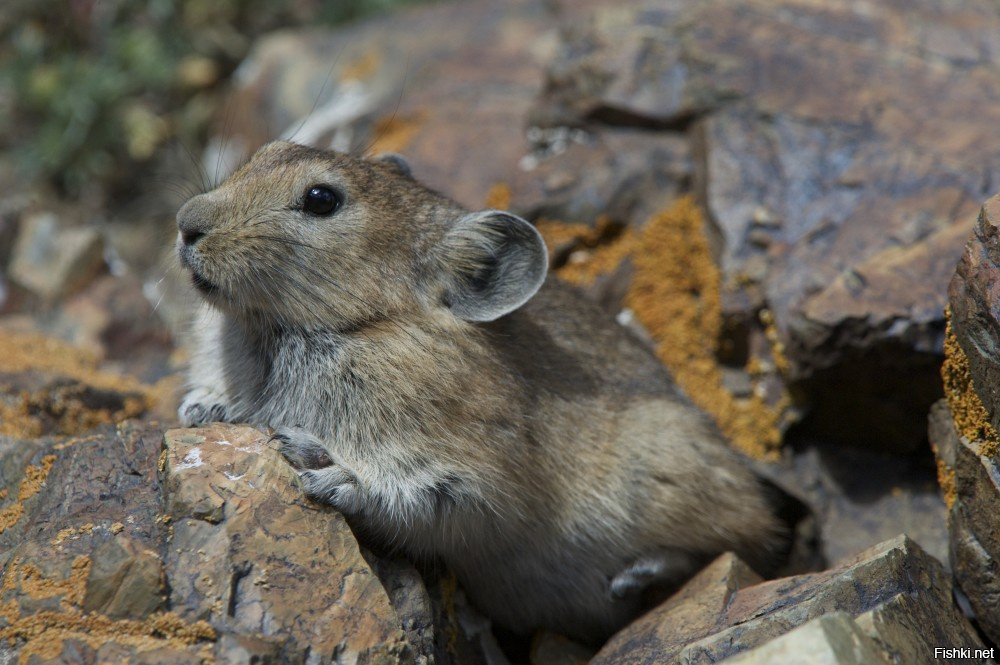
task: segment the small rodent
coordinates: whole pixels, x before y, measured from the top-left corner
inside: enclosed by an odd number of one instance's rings
[[[362,159],[285,142],[266,145],[220,187],[190,199],[177,213],[179,258],[209,306],[199,313],[187,394],[179,411],[184,426],[216,421],[269,424],[308,496],[339,508],[363,536],[419,560],[441,559],[454,571],[475,605],[505,628],[524,633],[543,626],[591,643],[605,638],[643,609],[644,591],[675,586],[723,551],[734,550],[755,567],[770,570],[788,547],[789,531],[775,513],[772,491],[724,442],[713,423],[684,397],[652,352],[571,288],[547,277],[545,242],[531,224],[513,214],[492,210],[472,213],[414,180],[402,158]]]

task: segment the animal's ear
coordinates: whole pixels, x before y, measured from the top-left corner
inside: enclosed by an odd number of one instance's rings
[[[482,211],[469,214],[458,221],[445,235],[438,250],[438,261],[445,278],[444,303],[458,317],[468,321],[491,321],[520,307],[538,291],[546,276],[548,265],[547,251],[542,237],[530,223],[512,214],[499,211]]]
[[[384,153],[375,157],[375,160],[391,166],[399,175],[406,177],[412,177],[412,171],[409,162],[403,156],[396,153]]]

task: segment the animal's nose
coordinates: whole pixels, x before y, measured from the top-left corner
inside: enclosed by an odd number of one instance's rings
[[[194,245],[199,239],[205,235],[203,231],[180,228],[180,233],[181,239],[184,245],[189,246]]]
[[[199,214],[200,200],[201,197],[195,197],[186,203],[178,212],[176,220],[182,243],[186,246],[192,246],[198,242],[206,233],[206,226],[204,222],[204,215]]]

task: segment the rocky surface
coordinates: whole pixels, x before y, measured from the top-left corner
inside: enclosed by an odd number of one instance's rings
[[[597,665],[605,663],[713,663],[768,643],[781,635],[783,641],[765,648],[757,656],[736,662],[790,662],[769,660],[787,649],[788,642],[803,641],[802,635],[785,634],[790,630],[828,613],[843,612],[854,617],[854,626],[840,626],[840,637],[834,638],[824,623],[809,630],[825,634],[829,649],[836,650],[832,642],[860,633],[868,636],[867,650],[880,653],[886,662],[930,662],[935,646],[954,645],[988,649],[952,600],[950,576],[939,562],[906,537],[901,536],[860,553],[827,571],[764,582],[737,557],[727,554],[711,564],[668,601],[614,636],[591,662]],[[820,659],[813,661],[796,658],[794,662],[827,662]],[[880,662],[869,658],[858,662]]]
[[[1000,279],[1000,198],[994,197],[983,206],[975,230],[966,247],[949,289],[951,320],[948,355],[943,371],[947,400],[935,406],[931,416],[930,434],[938,459],[939,473],[949,506],[950,552],[956,578],[978,617],[983,631],[995,642],[1000,641],[1000,617],[996,610],[1000,601],[1000,541],[996,515],[1000,515],[1000,439],[996,427],[1000,420],[1000,412],[995,382],[1000,373],[1000,315],[997,308],[997,284]]]
[[[945,371],[948,402],[933,411],[931,434],[947,505],[940,498],[925,442],[926,410],[942,393],[939,371],[945,347],[945,292],[978,204],[997,189],[996,117],[1000,92],[1000,11],[987,0],[825,3],[808,0],[627,0],[435,4],[333,31],[283,32],[262,40],[239,70],[198,175],[172,178],[209,184],[262,142],[279,136],[361,152],[398,151],[408,157],[418,178],[470,207],[507,207],[536,221],[548,240],[557,274],[579,285],[653,345],[693,399],[713,413],[738,446],[772,460],[769,472],[803,496],[815,511],[826,571],[766,582],[733,557],[720,559],[665,604],[612,640],[597,662],[715,662],[773,662],[788,654],[799,662],[925,662],[936,647],[991,647],[999,640],[998,446],[1000,351],[998,200],[988,202],[949,293],[954,334]],[[29,662],[486,662],[581,663],[592,653],[548,632],[528,643],[496,636],[449,579],[362,549],[339,516],[302,500],[290,472],[257,430],[230,427],[172,431],[183,355],[163,320],[179,321],[192,304],[161,285],[181,276],[152,257],[170,252],[171,220],[98,234],[66,208],[5,193],[0,201],[0,634],[0,658]],[[951,566],[979,635],[951,601],[950,575],[933,557]],[[141,278],[118,256],[155,269]]]
[[[304,500],[293,471],[268,444],[268,434],[251,428],[230,426],[165,432],[153,425],[127,421],[83,436],[32,440],[0,439],[0,485],[4,496],[0,519],[0,551],[4,579],[0,587],[0,655],[26,662],[120,662],[449,663],[454,652],[463,654],[462,662],[476,662],[476,651],[457,628],[454,617],[434,617],[434,606],[447,607],[437,595],[434,604],[417,571],[405,562],[379,559],[376,572],[340,514]]]

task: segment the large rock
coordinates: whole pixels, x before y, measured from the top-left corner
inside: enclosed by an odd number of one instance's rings
[[[449,663],[453,653],[465,653],[467,663],[480,658],[438,600],[434,601],[409,563],[376,560],[389,591],[366,558],[340,513],[309,503],[300,492],[295,474],[268,442],[268,434],[248,427],[222,426],[168,432],[132,421],[74,438],[23,440],[0,438],[0,546],[2,622],[0,626],[0,657],[80,662],[203,662],[368,663]]]
[[[212,179],[225,177],[233,166],[266,141],[282,136],[306,143],[360,152],[403,151],[422,180],[470,207],[483,206],[492,187],[518,173],[518,163],[529,149],[524,118],[542,84],[542,54],[547,40],[542,33],[550,24],[543,1],[520,0],[502,5],[485,2],[448,4],[398,12],[379,19],[337,30],[278,33],[258,43],[241,67],[233,96],[224,106],[234,110],[222,120],[225,135],[208,147],[204,169]]]
[[[847,612],[888,662],[912,662],[898,659],[915,651],[914,640],[920,645],[960,645],[972,648],[985,648],[980,638],[952,600],[950,577],[941,564],[903,535],[862,552],[827,571],[764,582],[731,554],[719,558],[665,603],[616,634],[592,661],[596,665],[619,663],[712,663],[762,645],[815,618],[833,612]]]
[[[641,8],[599,8],[585,25],[569,30],[547,74],[547,89],[533,115],[539,122],[585,126],[596,132],[628,125],[656,134],[685,129],[693,139],[695,187],[710,214],[724,279],[724,309],[736,334],[760,335],[756,313],[763,307],[772,313],[788,360],[785,376],[817,406],[809,424],[829,438],[912,451],[924,438],[923,414],[941,392],[935,376],[942,345],[944,293],[935,287],[948,279],[975,207],[994,187],[1000,153],[990,139],[997,119],[1000,78],[995,68],[996,48],[969,48],[1000,27],[1000,17],[989,3],[851,3],[819,7],[813,2],[758,0],[737,6],[724,2],[648,3]],[[991,109],[983,115],[968,113],[982,104]],[[975,25],[967,40],[958,36]]]
[[[956,578],[977,615],[983,631],[995,641],[1000,641],[1000,617],[996,610],[1000,601],[1000,518],[1000,438],[997,428],[1000,423],[1000,402],[995,386],[1000,374],[1000,309],[997,304],[1000,270],[1000,197],[994,197],[983,206],[974,233],[968,242],[949,289],[951,317],[946,362],[943,371],[947,404],[938,405],[932,413],[930,433],[938,458],[940,480],[949,504],[950,552]]]

